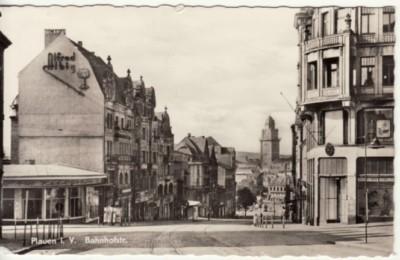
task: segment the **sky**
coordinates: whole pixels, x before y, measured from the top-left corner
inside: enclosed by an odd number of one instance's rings
[[[294,120],[294,112],[279,92],[283,92],[293,107],[296,99],[297,71],[296,67],[298,55],[297,42],[297,32],[293,25],[296,8],[195,8],[191,7],[179,8],[167,7],[151,8],[98,6],[81,8],[73,7],[1,7],[0,30],[14,43],[5,51],[5,153],[9,156],[10,142],[10,104],[18,92],[18,73],[44,49],[44,29],[54,29],[65,28],[68,37],[75,41],[82,41],[84,47],[94,52],[105,60],[107,55],[111,55],[114,71],[120,76],[125,76],[128,68],[132,71],[131,76],[135,79],[142,75],[147,87],[154,86],[156,92],[157,110],[162,111],[167,105],[176,144],[189,133],[194,136],[213,136],[221,145],[233,147],[238,151],[258,152],[261,130],[269,114],[274,117],[281,139],[281,154],[291,154],[291,133],[290,126]]]

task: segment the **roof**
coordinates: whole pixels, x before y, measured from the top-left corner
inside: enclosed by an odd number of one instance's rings
[[[10,179],[18,180],[25,180],[30,179],[34,180],[41,179],[94,179],[99,179],[106,178],[106,175],[103,173],[76,168],[66,166],[56,165],[43,165],[21,164],[11,164],[9,165],[4,165],[4,176],[5,180],[12,180]]]

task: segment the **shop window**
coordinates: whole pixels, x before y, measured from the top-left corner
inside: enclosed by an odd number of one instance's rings
[[[394,130],[393,113],[393,108],[372,108],[370,109],[365,109],[358,112],[357,117],[357,139],[358,143],[364,143],[365,138],[369,144],[376,136],[382,144],[393,144],[393,134]]]
[[[331,58],[329,59],[324,59],[323,63],[324,65],[324,83],[323,87],[325,88],[338,87],[339,85],[339,59],[337,58]]]
[[[394,162],[393,157],[367,157],[366,161],[364,157],[360,157],[358,158],[357,159],[357,174],[360,175],[364,175],[366,170],[367,176],[368,175],[394,175],[393,160]],[[366,162],[366,169],[365,168],[365,160]]]
[[[361,57],[361,83],[362,87],[374,87],[375,83],[375,57]]]
[[[383,32],[386,33],[390,32],[394,32],[395,22],[395,13],[394,8],[384,8],[383,15]]]
[[[42,189],[25,189],[23,193],[23,218],[27,217],[28,219],[32,219],[41,218],[42,204]],[[25,209],[27,209],[27,212],[25,212]],[[28,197],[28,201],[26,200]]]
[[[71,217],[75,217],[82,216],[82,204],[83,196],[82,189],[78,187],[74,187],[69,189],[69,215]]]
[[[327,12],[326,12],[322,14],[322,37],[323,37],[327,35],[329,35],[329,16],[328,18],[329,13]]]
[[[317,89],[317,62],[315,61],[313,62],[309,62],[307,68],[307,90],[310,90]]]
[[[394,215],[393,190],[393,182],[369,182],[365,185],[368,190],[368,214],[371,221],[375,218],[382,220],[392,220]],[[357,200],[358,214],[360,218],[364,218],[365,214],[365,189],[364,184],[362,181],[357,187]]]
[[[4,189],[3,192],[3,218],[6,219],[14,219],[14,202],[15,204],[14,197],[14,189]]]
[[[55,218],[62,217],[64,216],[65,190],[64,188],[47,188],[46,191],[46,218]]]
[[[394,60],[393,56],[382,56],[382,82],[383,86],[393,86],[394,84],[394,69],[395,63],[394,65]]]

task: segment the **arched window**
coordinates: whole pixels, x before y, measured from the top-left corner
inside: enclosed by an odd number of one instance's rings
[[[172,194],[173,192],[173,185],[171,182],[169,185],[169,193]]]
[[[123,184],[123,175],[121,172],[119,175],[119,183],[120,185]]]
[[[129,182],[129,175],[126,171],[125,176],[125,184],[128,184]]]

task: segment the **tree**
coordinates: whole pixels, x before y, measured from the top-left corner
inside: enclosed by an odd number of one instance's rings
[[[245,187],[237,191],[238,197],[238,203],[245,211],[245,217],[249,206],[251,206],[255,201],[256,203],[256,198],[255,196],[248,187]]]

